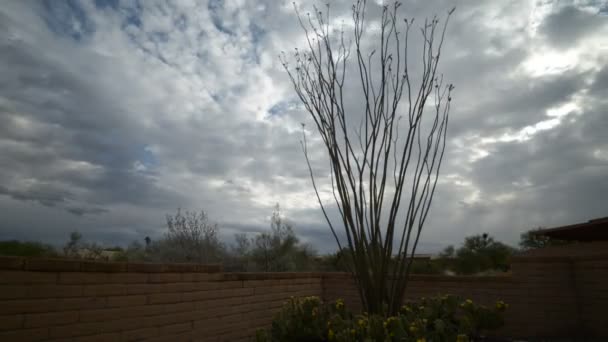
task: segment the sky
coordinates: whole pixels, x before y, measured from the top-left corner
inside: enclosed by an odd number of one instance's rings
[[[165,232],[165,216],[180,208],[206,211],[227,244],[236,232],[254,233],[268,229],[273,208],[277,202],[301,239],[324,253],[337,248],[315,198],[301,146],[301,123],[313,124],[297,97],[277,55],[291,51],[305,42],[291,0],[131,1],[46,1],[5,1],[0,8],[0,239],[38,240],[60,245],[72,230],[81,232],[86,240],[111,245],[124,245],[147,236],[158,238]],[[608,4],[603,1],[522,0],[480,1],[474,0],[404,1],[399,14],[418,21],[436,14],[441,19],[455,5],[438,69],[454,86],[445,158],[435,198],[420,243],[420,252],[435,252],[448,244],[460,244],[465,236],[486,232],[498,239],[515,246],[522,231],[541,226],[549,227],[608,216],[608,17]],[[330,12],[334,24],[349,23],[352,1],[331,1]],[[314,167],[322,174],[327,162],[314,130],[309,131]],[[378,3],[369,0],[369,27],[377,23]],[[314,2],[298,1],[294,4],[302,14],[312,9]],[[372,28],[365,43],[374,44]]]

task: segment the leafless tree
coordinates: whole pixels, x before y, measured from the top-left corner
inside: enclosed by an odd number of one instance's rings
[[[178,209],[176,215],[167,215],[166,219],[168,231],[165,238],[163,249],[166,249],[164,258],[170,259],[176,261],[198,262],[199,263],[218,262],[221,258],[223,247],[218,237],[218,225],[210,222],[205,211],[196,212],[182,211]]]
[[[437,70],[448,21],[454,9],[449,11],[442,26],[437,17],[425,20],[420,29],[422,39],[421,62],[416,69],[408,56],[409,37],[414,21],[405,19],[402,25],[398,16],[399,3],[383,6],[375,49],[367,53],[363,38],[367,35],[366,0],[358,0],[352,7],[353,30],[349,41],[343,28],[337,36],[329,15],[329,4],[324,12],[315,7],[313,13],[303,17],[295,8],[306,38],[307,48],[303,51],[295,50],[292,67],[284,53],[280,57],[299,98],[312,119],[328,154],[333,195],[344,229],[346,243],[353,259],[353,271],[364,307],[369,313],[394,314],[402,304],[410,267],[434,194],[445,149],[452,85],[444,83],[442,75]],[[323,203],[312,167],[303,124],[303,149],[317,199],[341,251],[342,243]],[[398,255],[393,274],[388,275],[392,255]],[[347,106],[362,99],[362,106],[353,111]],[[361,93],[353,93],[351,87],[356,83]],[[354,70],[349,69],[351,59],[355,59]],[[359,75],[348,78],[349,71]]]
[[[299,241],[293,230],[293,226],[282,218],[279,205],[277,204],[271,218],[271,230],[268,232],[263,232],[257,235],[253,240],[253,245],[252,256],[259,269],[266,272],[273,271],[272,272],[293,270],[296,266],[293,259],[300,250]]]

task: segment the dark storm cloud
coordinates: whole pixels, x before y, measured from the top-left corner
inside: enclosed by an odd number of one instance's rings
[[[592,93],[600,97],[608,92],[608,66],[604,66],[596,75],[594,79],[590,89]]]
[[[540,29],[541,33],[545,35],[550,43],[559,48],[571,48],[575,47],[580,39],[585,37],[588,33],[592,33],[598,30],[600,26],[606,25],[608,21],[605,16],[600,16],[600,9],[586,10],[572,6],[565,6],[556,12],[549,15],[542,23]]]
[[[16,200],[25,201],[32,201],[37,202],[45,206],[53,207],[66,201],[66,197],[71,195],[60,187],[53,187],[52,185],[44,184],[39,184],[34,186],[30,186],[24,189],[16,190],[12,190],[0,185],[0,195],[6,195]]]
[[[582,113],[563,118],[564,122],[555,128],[535,135],[530,141],[499,143],[490,155],[474,163],[471,177],[480,190],[482,202],[489,206],[487,214],[491,215],[501,211],[516,217],[527,212],[542,214],[542,221],[538,225],[556,225],[585,220],[596,217],[605,216],[605,193],[608,189],[608,180],[605,176],[608,165],[607,151],[608,143],[603,132],[608,128],[607,103],[591,100],[588,107],[583,109]],[[501,194],[512,194],[513,196],[503,201],[499,200]],[[514,226],[509,229],[515,231],[522,227]],[[503,223],[506,232],[509,228]]]
[[[90,214],[96,215],[106,213],[110,211],[108,210],[103,208],[85,207],[69,207],[65,209],[67,210],[66,211],[77,216],[89,215]]]
[[[478,97],[467,97],[468,93],[463,94],[465,99],[472,98],[472,103],[456,103],[454,116],[460,116],[450,128],[450,132],[456,135],[468,133],[481,133],[488,135],[499,133],[508,130],[518,130],[535,123],[541,121],[545,118],[546,110],[560,105],[569,102],[585,83],[588,74],[574,70],[555,75],[549,75],[538,77],[532,77],[524,75],[514,76],[512,80],[497,82],[492,89],[483,90]],[[459,111],[458,107],[464,107],[468,110]],[[458,89],[455,96],[459,96]]]

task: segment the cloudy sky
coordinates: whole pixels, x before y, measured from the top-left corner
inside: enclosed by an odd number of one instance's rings
[[[267,228],[274,203],[279,203],[301,237],[323,251],[331,251],[335,246],[316,202],[300,147],[300,123],[312,122],[300,106],[277,56],[302,44],[303,34],[296,21],[292,1],[275,0],[148,1],[5,1],[0,8],[0,239],[29,239],[61,244],[70,231],[78,230],[90,241],[123,245],[132,240],[162,234],[165,214],[178,208],[203,209],[220,225],[226,242],[237,232],[256,232]],[[455,84],[445,162],[434,204],[420,245],[424,251],[435,251],[448,244],[460,243],[465,235],[487,232],[514,245],[522,231],[533,227],[566,224],[608,215],[608,4],[603,1],[551,1],[403,0],[402,14],[408,17],[444,16],[449,7],[457,6],[449,27],[440,66],[443,76]],[[335,1],[331,6],[334,21],[348,20],[351,1]],[[296,2],[303,13],[311,9],[312,3]],[[313,154],[322,157],[320,146],[313,144]],[[371,12],[378,6],[370,0]]]

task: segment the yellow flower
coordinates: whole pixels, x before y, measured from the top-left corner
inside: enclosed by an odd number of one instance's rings
[[[351,329],[351,334],[354,335],[356,334],[356,330],[355,329]]]
[[[392,316],[390,317],[388,317],[386,321],[383,323],[384,327],[385,328],[387,328],[390,324],[391,326],[392,322],[396,322],[398,319],[396,317]]]
[[[409,330],[411,333],[415,333],[418,329],[417,328],[413,323],[411,326],[410,324]]]
[[[424,338],[421,338],[417,339],[417,342],[426,342],[426,339]]]
[[[469,340],[467,336],[468,335],[463,334],[459,334],[457,337],[456,342],[468,342]]]
[[[333,331],[333,330],[330,329],[328,332],[328,338],[330,341],[334,339],[335,335]]]
[[[508,308],[508,304],[507,304],[503,301],[501,300],[496,302],[496,309],[501,311],[506,309]]]
[[[336,309],[340,309],[344,307],[344,301],[341,299],[337,299],[335,305]]]
[[[465,302],[461,303],[461,305],[460,306],[464,308],[464,307],[471,306],[473,305],[473,301],[470,299],[466,299]]]
[[[360,327],[364,327],[366,324],[366,323],[363,319],[359,319],[357,322],[357,323]]]

